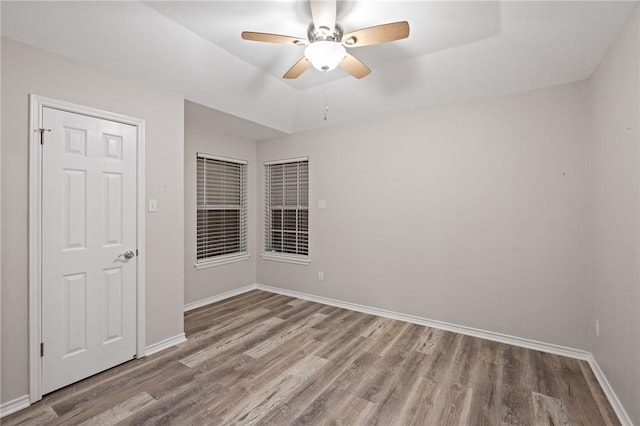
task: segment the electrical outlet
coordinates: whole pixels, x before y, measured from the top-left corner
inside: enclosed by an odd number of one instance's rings
[[[595,333],[599,338],[600,332],[600,323],[598,319],[596,319],[595,322]]]
[[[318,274],[318,279],[319,281],[323,281],[324,279],[324,273],[321,271],[319,271]]]

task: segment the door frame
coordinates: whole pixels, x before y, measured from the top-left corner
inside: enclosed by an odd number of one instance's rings
[[[40,344],[42,340],[42,219],[42,148],[38,129],[42,128],[43,108],[47,107],[100,119],[118,122],[136,127],[137,142],[136,213],[136,246],[138,250],[136,280],[137,309],[136,314],[136,357],[143,357],[145,352],[145,120],[40,96],[30,93],[29,98],[30,113],[29,118],[29,183],[28,194],[29,205],[28,240],[29,246],[28,261],[28,296],[29,320],[28,324],[29,342],[28,348],[29,362],[29,392],[30,404],[42,399],[42,359],[40,355]],[[46,144],[47,133],[45,131],[44,138]]]

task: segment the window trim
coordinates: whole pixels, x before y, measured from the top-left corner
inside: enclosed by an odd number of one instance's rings
[[[248,165],[248,161],[229,157],[217,156],[201,152],[196,152],[196,157],[198,158],[199,157],[208,159],[228,162],[246,165]]]
[[[220,255],[215,258],[211,258],[208,260],[199,262],[194,265],[194,268],[197,270],[205,269],[213,267],[232,263],[249,260],[251,256],[248,252],[243,252],[245,253],[240,253],[228,255]]]
[[[263,163],[265,167],[266,166],[281,164],[285,164],[289,163],[300,162],[306,161],[309,162],[309,157],[299,157],[297,158],[286,159],[280,160],[276,160],[266,161]]]
[[[310,161],[308,156],[277,160],[272,160],[263,162],[263,171],[262,175],[266,180],[266,166],[299,162],[306,161],[309,169],[307,194],[308,202],[307,210],[308,214],[307,233],[308,240],[307,247],[307,255],[301,255],[289,253],[271,252],[266,250],[266,229],[264,229],[263,236],[264,240],[262,245],[263,251],[261,258],[266,261],[272,261],[307,266],[311,263],[310,252],[311,254],[311,233],[310,229],[311,217],[311,199],[310,195],[311,191]],[[263,211],[266,216],[268,208],[267,204],[267,195],[265,191],[263,199],[264,207]],[[265,180],[263,188],[266,188],[267,183]]]
[[[309,256],[288,254],[284,253],[270,252],[266,252],[261,254],[261,259],[269,261],[274,261],[293,264],[302,265],[306,266],[310,264],[311,260]]]
[[[245,192],[244,196],[245,202],[244,211],[245,209],[245,226],[246,250],[233,253],[219,255],[202,259],[198,259],[197,238],[198,227],[196,218],[196,250],[195,248],[196,261],[193,267],[197,270],[248,260],[251,256],[248,250],[248,227],[249,229],[248,217],[248,161],[234,158],[213,155],[201,152],[196,152],[196,165],[199,158],[214,160],[238,164],[245,166],[244,188]],[[197,169],[196,166],[196,216],[198,211]],[[239,210],[242,212],[242,205]]]

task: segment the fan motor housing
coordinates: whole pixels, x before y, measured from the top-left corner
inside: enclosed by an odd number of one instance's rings
[[[317,29],[317,31],[313,23],[311,23],[308,28],[307,35],[310,43],[318,41],[326,41],[341,42],[343,34],[343,30],[340,25],[336,24],[334,29],[332,32],[328,27],[322,26]]]

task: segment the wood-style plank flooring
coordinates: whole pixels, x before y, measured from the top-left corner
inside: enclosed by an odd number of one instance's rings
[[[76,424],[89,425],[197,425],[242,424],[285,425],[292,424],[379,425],[564,425],[603,425],[620,423],[586,362],[517,347],[260,291],[253,291],[186,313],[185,324],[188,342],[154,355],[127,363],[50,394],[29,408],[2,419],[2,425]]]

